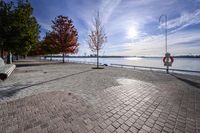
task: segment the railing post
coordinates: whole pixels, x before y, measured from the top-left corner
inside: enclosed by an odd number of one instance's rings
[[[167,66],[166,71],[168,75],[169,73],[169,66]]]

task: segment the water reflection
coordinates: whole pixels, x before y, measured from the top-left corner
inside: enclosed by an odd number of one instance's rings
[[[135,57],[131,57],[129,58],[125,58],[123,59],[130,60],[141,60],[143,58]]]
[[[100,58],[100,63],[104,64],[108,64],[108,65],[112,64],[116,64],[133,65],[139,66],[156,67],[165,68],[165,67],[162,61],[162,58],[142,58],[135,57],[131,58]],[[178,69],[191,70],[196,71],[200,71],[200,58],[175,58],[175,60],[171,67],[169,68]],[[96,63],[96,58],[67,58],[64,60],[69,61],[77,61],[92,62]],[[54,58],[54,60],[61,60],[61,58]]]

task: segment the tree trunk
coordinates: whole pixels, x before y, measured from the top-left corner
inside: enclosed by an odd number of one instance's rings
[[[3,45],[4,47],[3,42],[3,41],[0,42],[1,50],[1,56],[2,60],[4,57],[3,53],[4,55],[4,53],[3,49],[4,51]]]
[[[97,68],[99,68],[99,50],[97,50]]]
[[[19,55],[16,55],[16,60],[19,60]]]
[[[13,63],[14,61],[14,56],[11,57],[12,61]]]
[[[7,64],[12,64],[12,56],[11,52],[8,52],[7,59]]]
[[[1,58],[3,59],[4,58],[4,54],[3,47],[1,49]]]
[[[64,52],[63,54],[63,61],[62,59],[63,63],[65,62],[64,59]]]

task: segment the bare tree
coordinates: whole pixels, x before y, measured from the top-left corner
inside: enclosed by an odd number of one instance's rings
[[[90,31],[88,40],[89,48],[94,52],[96,52],[97,62],[97,68],[99,68],[99,52],[102,48],[104,43],[106,42],[107,38],[103,28],[99,13],[98,11],[95,17],[94,16],[93,29]]]

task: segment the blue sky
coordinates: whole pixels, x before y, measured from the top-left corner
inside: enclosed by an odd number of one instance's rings
[[[89,31],[92,27],[92,20],[95,14],[95,12],[99,10],[103,21],[105,31],[108,39],[101,52],[101,54],[108,55],[128,55],[161,56],[165,54],[164,30],[162,24],[159,23],[159,18],[162,14],[166,14],[168,17],[168,51],[173,55],[200,54],[200,0],[30,0],[31,3],[34,9],[34,15],[41,26],[41,37],[43,37],[46,31],[51,30],[52,19],[59,15],[64,15],[69,17],[73,20],[74,24],[78,31],[79,35],[79,40],[80,46],[78,55],[91,54],[91,52],[86,41],[88,36]]]

